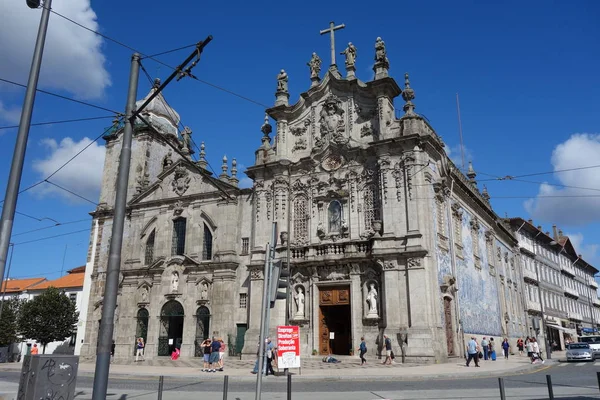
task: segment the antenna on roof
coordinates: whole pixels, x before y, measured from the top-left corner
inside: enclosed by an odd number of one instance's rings
[[[456,95],[457,110],[458,118],[459,131],[460,147],[462,165],[462,168],[461,168],[464,172],[465,168],[465,162],[464,147],[462,131],[461,115],[460,110],[459,99],[459,95],[457,92]]]
[[[62,263],[60,276],[64,275],[63,274],[64,269],[65,261],[67,250],[68,244],[65,244],[65,248],[64,250]]]

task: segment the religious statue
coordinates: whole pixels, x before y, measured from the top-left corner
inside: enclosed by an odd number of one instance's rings
[[[302,286],[298,286],[297,288],[297,292],[294,296],[295,301],[296,305],[296,312],[295,316],[298,317],[304,317],[305,315],[305,298]]]
[[[372,281],[369,285],[369,289],[366,300],[369,307],[368,314],[369,317],[376,317],[378,314],[377,306],[377,302],[378,294],[376,288],[375,290],[375,285]]]
[[[190,128],[186,126],[182,132],[181,134],[182,136],[183,148],[188,151],[191,150],[191,136],[192,132]]]
[[[179,275],[177,272],[173,272],[171,282],[171,290],[172,292],[176,292],[178,291],[179,279]]]
[[[329,233],[336,233],[340,232],[341,228],[341,221],[342,223],[341,216],[342,211],[341,208],[341,204],[337,201],[332,201],[328,207],[329,215]]]
[[[201,300],[207,300],[208,298],[208,287],[206,283],[204,281],[201,286],[201,290],[200,297]]]
[[[344,136],[345,128],[345,122],[343,106],[341,101],[334,95],[330,95],[324,102],[320,112],[319,126],[320,130],[320,139],[330,139],[339,144],[345,144],[349,139]]]
[[[277,91],[280,92],[288,92],[288,75],[283,68],[277,77]]]
[[[148,301],[148,290],[145,286],[141,288],[141,302],[143,303],[147,303]]]
[[[310,69],[311,74],[311,78],[318,78],[320,73],[321,69],[322,62],[318,55],[314,52],[313,51],[311,60],[307,63]]]
[[[163,169],[167,168],[173,164],[172,156],[172,152],[170,150],[165,157],[163,159],[163,164],[162,162],[163,168]]]
[[[375,59],[376,63],[388,64],[389,62],[388,57],[387,59],[385,44],[381,37],[377,37],[375,47],[376,52]]]
[[[343,52],[339,53],[346,56],[345,64],[347,67],[354,66],[355,64],[357,53],[356,47],[350,42],[349,42],[347,47]]]

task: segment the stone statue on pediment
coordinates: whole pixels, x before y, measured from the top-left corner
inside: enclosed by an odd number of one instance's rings
[[[348,66],[354,66],[355,64],[357,53],[356,47],[350,42],[349,42],[347,48],[342,52],[339,54],[345,55],[345,65]]]
[[[311,75],[311,78],[318,78],[321,70],[322,62],[320,58],[317,54],[313,52],[311,60],[307,63],[309,67]]]

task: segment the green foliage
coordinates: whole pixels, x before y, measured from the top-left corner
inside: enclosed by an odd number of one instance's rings
[[[18,341],[18,316],[22,301],[17,298],[12,298],[4,300],[2,308],[2,313],[0,317],[0,347],[7,346]]]
[[[24,338],[35,340],[43,345],[43,352],[48,343],[56,341],[62,341],[71,336],[75,329],[78,319],[79,314],[76,310],[75,304],[61,291],[54,287],[50,287],[32,300],[23,304],[18,321],[19,331]]]

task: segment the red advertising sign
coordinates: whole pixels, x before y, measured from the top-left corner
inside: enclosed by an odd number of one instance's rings
[[[277,326],[277,346],[278,368],[300,368],[300,345],[299,326]]]

